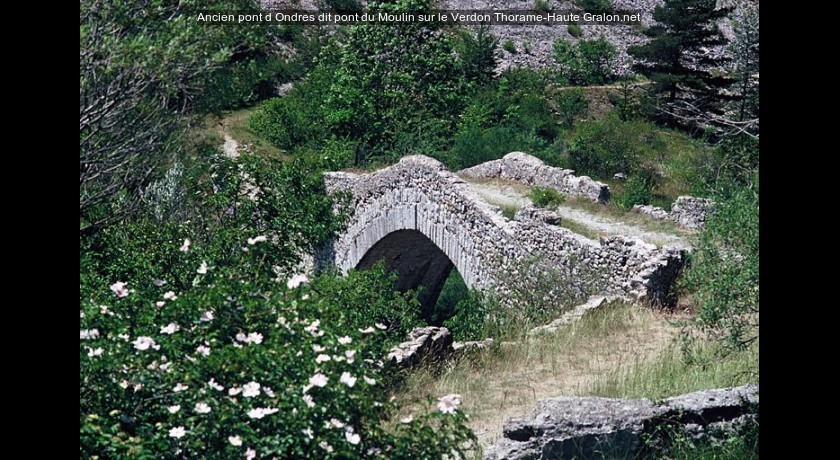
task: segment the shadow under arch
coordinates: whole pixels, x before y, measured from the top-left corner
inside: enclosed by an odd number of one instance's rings
[[[418,230],[397,230],[388,234],[377,242],[366,252],[355,268],[361,270],[367,269],[382,261],[388,271],[394,271],[398,274],[397,289],[402,292],[419,289],[418,298],[422,307],[421,317],[428,320],[433,311],[438,298],[446,280],[454,266],[453,262],[449,258],[434,242]]]

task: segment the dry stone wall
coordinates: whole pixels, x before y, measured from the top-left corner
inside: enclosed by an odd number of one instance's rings
[[[663,208],[649,205],[634,205],[633,211],[661,220],[668,220],[672,221],[680,227],[692,229],[705,227],[706,221],[710,214],[714,211],[715,203],[712,199],[687,196],[679,196],[671,206],[671,211],[667,212]]]
[[[335,172],[324,174],[329,192],[345,191],[350,193],[352,215],[349,226],[333,243],[327,257],[341,271],[367,267],[379,259],[398,272],[402,289],[422,287],[433,294],[421,299],[426,307],[434,304],[441,286],[452,267],[456,267],[469,288],[492,290],[504,303],[515,304],[514,290],[529,280],[546,276],[539,270],[564,270],[569,285],[560,287],[588,293],[598,292],[630,295],[634,298],[660,302],[665,300],[671,284],[684,260],[684,251],[673,248],[658,248],[635,238],[616,236],[594,241],[553,224],[539,212],[520,212],[512,222],[502,216],[499,208],[485,202],[458,176],[446,170],[442,163],[423,155],[404,157],[399,163],[376,172],[361,174]],[[536,258],[542,262],[522,272],[522,263]]]
[[[545,165],[543,161],[535,157],[522,152],[510,152],[501,159],[487,162],[459,171],[458,174],[464,177],[475,178],[499,178],[512,180],[531,185],[554,189],[562,193],[583,196],[600,203],[607,203],[610,198],[610,189],[608,185],[594,180],[587,176],[576,176],[573,170],[554,167]]]

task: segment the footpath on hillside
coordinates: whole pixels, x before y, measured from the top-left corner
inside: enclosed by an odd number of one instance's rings
[[[691,249],[690,239],[692,232],[678,229],[664,229],[662,223],[642,215],[628,213],[626,221],[620,218],[591,211],[573,203],[564,203],[556,208],[556,212],[561,218],[561,226],[591,238],[602,236],[622,235],[634,237],[655,245],[685,248]],[[500,179],[491,180],[465,180],[472,190],[490,204],[505,208],[520,208],[532,204],[529,186],[517,182]]]

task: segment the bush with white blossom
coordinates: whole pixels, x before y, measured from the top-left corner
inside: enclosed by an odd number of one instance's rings
[[[293,282],[255,278],[252,268],[260,259],[259,251],[248,251],[234,268],[201,270],[183,292],[172,291],[170,279],[144,286],[131,280],[115,280],[107,290],[80,303],[80,454],[86,458],[435,458],[462,453],[473,435],[464,425],[465,417],[457,408],[457,394],[441,398],[437,409],[406,424],[388,428],[394,408],[387,395],[388,367],[382,362],[386,346],[399,337],[388,332],[391,327],[403,329],[410,324],[408,310],[419,311],[414,299],[377,286],[378,279],[388,280],[381,272],[351,274],[350,278],[326,277],[312,282],[303,276],[292,277]]]
[[[150,212],[80,239],[80,458],[117,459],[458,458],[474,438],[461,412],[436,410],[431,401],[428,414],[404,425],[389,423],[395,411],[388,389],[398,372],[382,362],[388,348],[419,322],[417,296],[395,292],[394,276],[386,276],[382,268],[346,276],[323,275],[312,279],[295,271],[300,254],[318,247],[340,227],[343,215],[334,212],[333,200],[325,195],[322,180],[302,161],[275,162],[244,156],[234,162],[213,156],[186,168],[184,207],[162,222]]]

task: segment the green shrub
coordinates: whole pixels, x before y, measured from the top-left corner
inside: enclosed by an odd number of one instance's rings
[[[757,339],[759,304],[759,195],[758,173],[756,169],[752,184],[739,189],[727,197],[719,196],[715,209],[693,250],[689,267],[683,280],[683,287],[694,294],[699,310],[697,317],[697,325],[734,348],[745,348]]]
[[[583,32],[581,26],[576,23],[571,23],[567,25],[567,30],[570,35],[576,38],[580,38],[583,34]]]
[[[364,458],[377,451],[390,458],[465,456],[464,448],[474,439],[461,412],[432,412],[395,427],[389,424],[395,407],[385,396],[395,373],[381,363],[387,349],[418,323],[419,306],[415,296],[395,292],[393,279],[380,268],[342,278],[325,275],[310,282],[296,272],[301,255],[321,246],[341,225],[343,213],[336,214],[322,182],[305,156],[280,164],[246,156],[233,161],[217,157],[196,162],[183,175],[194,212],[177,221],[161,221],[149,215],[80,239],[80,456],[84,458],[192,458],[225,459],[254,455],[260,458],[303,458],[317,451],[319,458]]]
[[[558,73],[561,83],[577,85],[596,85],[608,83],[613,80],[614,76],[613,72],[614,62],[617,55],[615,47],[606,40],[603,35],[596,40],[580,40],[575,44],[563,39],[557,39],[554,43],[554,57],[559,66]]]
[[[310,103],[293,90],[284,97],[270,99],[261,104],[249,120],[249,126],[257,133],[280,148],[290,150],[295,147],[303,144],[320,142],[326,135],[325,129],[318,120],[313,118],[314,113]]]
[[[641,175],[633,175],[624,183],[621,191],[611,200],[624,209],[630,209],[637,204],[645,205],[650,204],[653,197],[653,191],[656,185],[652,178]]]
[[[586,12],[594,14],[600,14],[609,13],[613,11],[613,6],[611,0],[574,0],[574,3],[581,8]]]
[[[523,150],[524,144],[528,142],[525,135],[517,128],[506,126],[497,126],[488,129],[476,128],[470,128],[457,134],[452,145],[452,159],[456,162],[453,166],[459,169],[473,166],[488,161],[500,158],[509,152]]]
[[[496,55],[498,40],[490,31],[489,26],[481,24],[474,34],[466,28],[459,31],[458,40],[456,48],[460,58],[460,64],[466,81],[481,85],[490,82],[493,78],[497,62]]]
[[[173,259],[202,262],[185,288],[178,288],[176,279],[164,275],[165,286],[125,278],[114,280],[109,289],[84,298],[80,306],[80,456],[87,458],[239,458],[253,451],[258,457],[301,458],[317,451],[322,458],[363,458],[373,449],[388,457],[406,458],[408,452],[422,451],[424,458],[438,458],[458,452],[464,458],[464,442],[474,439],[460,410],[453,413],[430,412],[391,429],[385,427],[395,408],[383,390],[387,370],[380,367],[385,345],[396,339],[371,321],[374,317],[354,314],[378,303],[393,304],[373,286],[364,282],[336,279],[329,289],[309,288],[301,275],[280,282],[261,276],[259,268],[270,247],[264,242],[240,242],[248,249],[234,265],[224,265],[212,259],[194,258],[191,253],[201,247],[179,252],[177,243],[168,247]]]
[[[456,307],[459,302],[467,297],[469,290],[457,269],[453,268],[448,276],[440,293],[433,311],[429,319],[429,323],[435,325],[440,325],[452,316],[456,311]]]
[[[533,8],[536,11],[546,13],[551,12],[553,9],[547,0],[535,0]]]
[[[649,171],[655,171],[663,162],[666,145],[659,136],[656,126],[639,120],[622,121],[614,114],[601,119],[581,123],[576,127],[569,140],[568,150],[571,167],[579,173],[603,179],[608,179],[619,172],[629,175],[640,174],[650,175]]]
[[[531,190],[530,196],[535,206],[542,208],[555,208],[565,202],[565,195],[551,188],[546,188],[535,186]]]
[[[495,309],[493,301],[479,291],[471,290],[462,299],[458,301],[454,308],[454,314],[443,323],[451,332],[455,340],[460,341],[469,341],[482,340],[493,335],[491,324],[489,322],[489,312]]]
[[[441,33],[439,24],[427,22],[404,22],[396,24],[358,24],[350,26],[336,43],[334,60],[325,62],[318,67],[331,80],[327,90],[314,99],[322,103],[324,122],[332,134],[338,137],[356,140],[371,153],[370,159],[393,149],[397,135],[402,132],[415,132],[428,119],[439,119],[446,128],[439,136],[450,136],[455,127],[457,114],[463,109],[464,93],[468,87],[464,69],[453,55],[457,56],[455,38],[450,34]],[[372,4],[373,11],[386,10],[390,13],[430,11],[430,0],[397,0],[393,2]],[[483,67],[473,68],[470,68],[480,74]]]
[[[515,45],[512,40],[507,40],[503,41],[502,47],[504,50],[511,54],[516,54],[517,50]]]
[[[555,99],[557,109],[560,113],[560,117],[566,126],[571,128],[577,119],[588,111],[589,105],[583,90],[580,88],[566,89],[560,92]]]
[[[510,70],[503,73],[498,80],[474,94],[469,100],[458,126],[458,130],[446,164],[454,169],[468,167],[482,162],[498,158],[512,151],[541,151],[557,138],[559,131],[554,119],[551,107],[544,96],[546,81],[542,74],[529,70]]]

